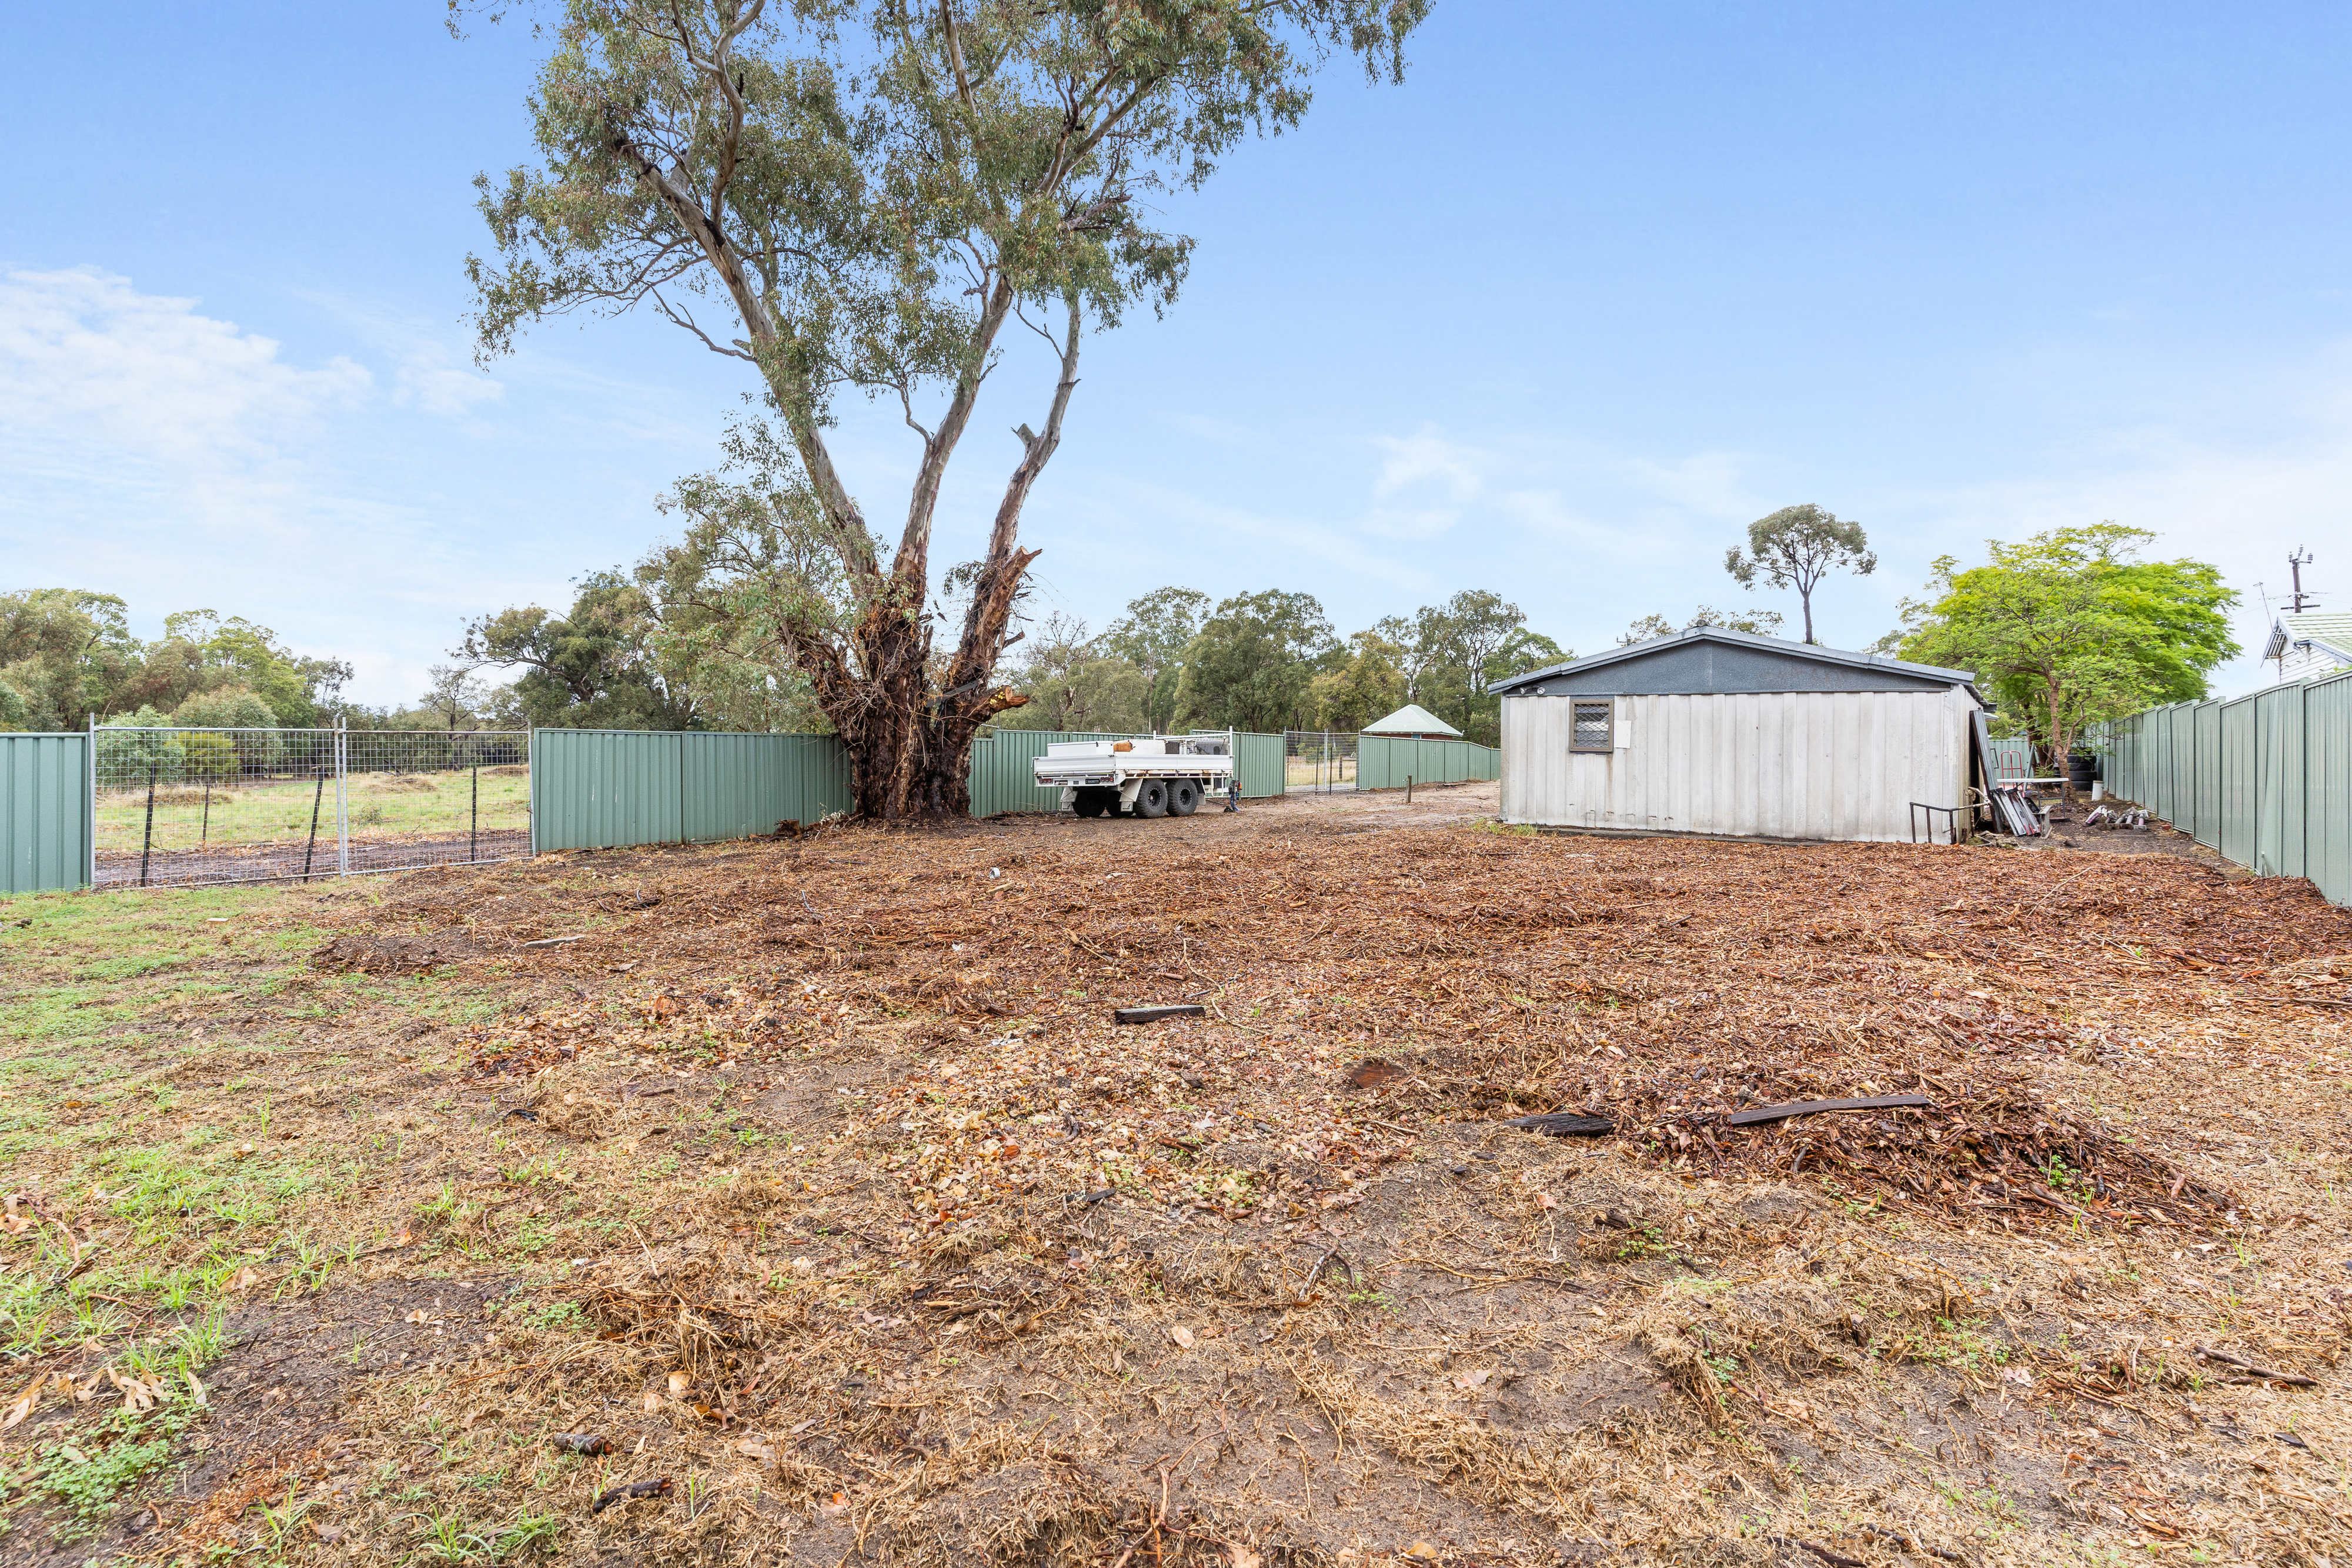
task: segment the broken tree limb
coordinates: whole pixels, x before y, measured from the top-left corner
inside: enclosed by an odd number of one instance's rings
[[[1924,1095],[1904,1094],[1781,1103],[1733,1113],[1725,1118],[1725,1124],[1734,1126],[1757,1124],[1823,1112],[1895,1108],[1928,1108],[1933,1103]]]
[[[2316,1380],[2304,1375],[2286,1373],[2266,1368],[2239,1357],[2201,1345],[2192,1347],[2198,1357],[2238,1368],[2261,1380],[2281,1382],[2294,1386],[2318,1387]]]
[[[530,941],[520,945],[525,948],[538,948],[563,945],[587,939],[596,934],[591,933],[584,933],[572,936]]]

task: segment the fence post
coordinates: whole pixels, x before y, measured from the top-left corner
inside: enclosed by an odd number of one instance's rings
[[[468,864],[478,861],[478,761],[475,760],[470,768],[471,783],[469,811],[469,840]]]
[[[86,715],[86,737],[85,769],[87,789],[85,794],[85,885],[92,889],[97,887],[95,871],[98,826],[97,804],[99,761],[96,736],[96,719],[94,711]]]
[[[332,744],[338,791],[337,802],[338,875],[350,875],[350,829],[348,805],[346,717],[338,714]]]
[[[149,867],[158,764],[151,761],[149,784],[145,810],[145,825],[142,837],[140,885],[143,887],[149,885]]]
[[[327,769],[323,765],[314,765],[314,803],[306,849],[302,882],[306,884],[310,878],[323,790]]]

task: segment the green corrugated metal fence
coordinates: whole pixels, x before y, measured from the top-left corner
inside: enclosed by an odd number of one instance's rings
[[[1358,789],[1403,789],[1409,777],[1419,784],[1454,783],[1499,778],[1499,750],[1459,740],[1429,740],[1364,734],[1358,737],[1357,783]]]
[[[92,838],[89,738],[84,734],[0,733],[0,893],[15,894],[89,886]]]
[[[1286,793],[1286,738],[1281,734],[1240,733],[1235,736],[1235,765],[1241,795],[1246,799],[1272,798]]]
[[[704,842],[772,833],[782,821],[811,822],[852,806],[847,757],[836,737],[551,729],[534,731],[531,754],[533,852],[653,843]],[[974,741],[970,779],[971,815],[982,818],[1009,811],[1053,811],[1058,808],[1058,790],[1038,789],[1031,767],[1047,745],[1062,741],[1125,738],[1110,733],[992,730]],[[1240,735],[1238,766],[1244,796],[1265,797],[1283,793],[1283,737]]]
[[[975,741],[970,775],[971,813],[980,818],[1009,811],[1055,811],[1059,806],[1059,789],[1036,787],[1032,765],[1050,743],[1129,738],[1123,732],[1054,732],[1000,729],[986,732]],[[1268,798],[1285,792],[1285,747],[1282,735],[1235,734],[1236,767],[1244,798]]]
[[[2247,698],[2168,706],[2110,725],[2098,743],[2105,754],[2107,788],[2261,875],[2307,876],[2332,903],[2352,905],[2352,674],[2283,685]]]
[[[1066,742],[1127,738],[1123,734],[998,729],[983,733],[974,742],[969,776],[971,816],[988,817],[1009,811],[1056,811],[1059,807],[1059,788],[1043,789],[1034,784],[1034,764],[1049,745]]]
[[[821,736],[544,729],[534,731],[530,755],[533,852],[670,842],[707,842],[772,833],[785,821],[811,823],[852,805],[846,755],[835,737]]]

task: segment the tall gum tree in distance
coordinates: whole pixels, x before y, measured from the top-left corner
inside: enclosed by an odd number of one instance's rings
[[[1317,69],[1344,51],[1374,79],[1399,80],[1424,0],[570,0],[543,16],[550,47],[530,101],[539,161],[479,185],[496,255],[469,260],[480,353],[507,352],[518,329],[550,314],[650,309],[756,374],[763,416],[730,442],[730,460],[756,455],[751,483],[683,482],[677,501],[714,561],[721,534],[758,539],[730,604],[809,684],[848,750],[858,813],[885,819],[958,815],[967,808],[969,749],[979,727],[1024,698],[993,678],[1033,551],[1018,540],[1024,504],[1060,444],[1085,338],[1139,304],[1164,309],[1184,279],[1192,243],[1148,221],[1157,194],[1198,187],[1241,139],[1299,124]],[[950,652],[935,650],[929,560],[942,483],[1012,329],[1042,337],[1055,370],[1003,486]],[[828,435],[844,390],[896,403],[919,447],[896,549],[886,549],[835,464]]]
[[[1816,643],[1811,603],[1811,594],[1827,571],[1843,567],[1864,576],[1875,570],[1876,558],[1861,526],[1810,503],[1782,508],[1748,525],[1748,549],[1733,547],[1727,552],[1726,570],[1744,587],[1752,587],[1759,575],[1773,588],[1797,590],[1802,607],[1804,643]]]

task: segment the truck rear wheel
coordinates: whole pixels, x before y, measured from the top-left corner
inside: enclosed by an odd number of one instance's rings
[[[1167,782],[1158,779],[1148,779],[1141,782],[1136,793],[1133,808],[1135,816],[1156,820],[1166,815],[1170,806],[1170,793]]]
[[[1116,792],[1098,789],[1080,788],[1074,792],[1073,810],[1079,818],[1097,818],[1116,808]]]
[[[1179,817],[1186,817],[1194,813],[1200,802],[1200,789],[1197,782],[1190,779],[1180,779],[1170,781],[1168,808],[1171,814]]]

